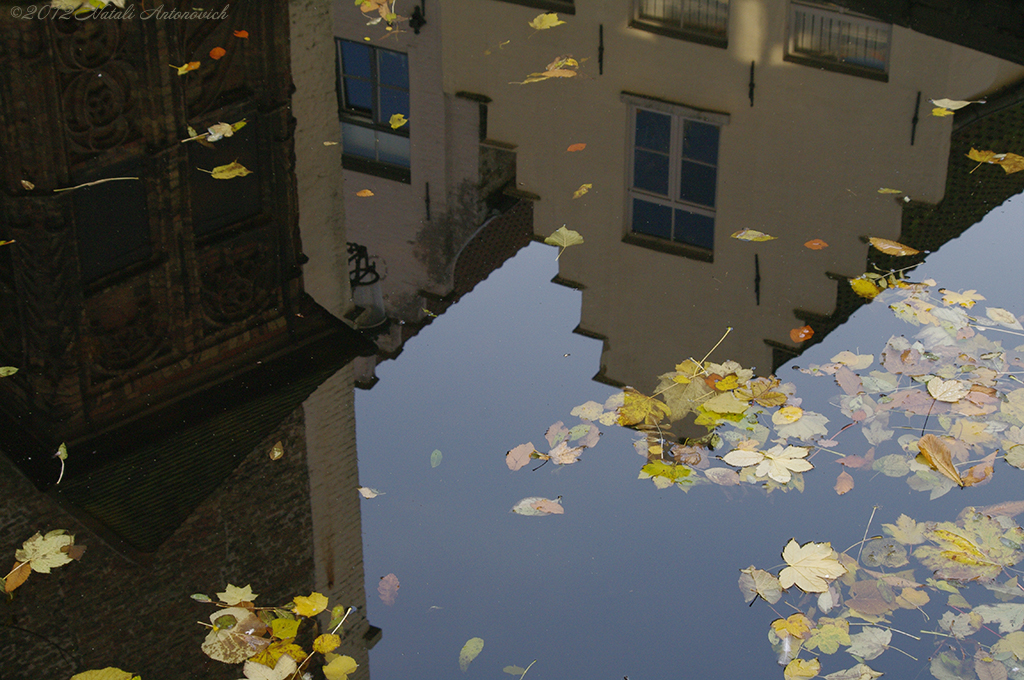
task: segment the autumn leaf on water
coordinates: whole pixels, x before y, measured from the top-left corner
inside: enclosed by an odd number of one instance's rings
[[[226,55],[226,50],[221,47],[215,47],[210,51],[209,55],[212,59],[217,60],[221,59],[222,57]]]
[[[236,177],[243,177],[253,173],[235,160],[232,163],[216,167],[211,171],[200,168],[196,169],[211,175],[216,179],[228,179]]]
[[[269,457],[273,460],[278,460],[282,458],[284,454],[284,449],[283,444],[280,440],[274,444],[269,453]]]
[[[967,507],[958,523],[943,522],[925,530],[924,536],[935,545],[921,545],[914,552],[914,556],[934,570],[937,578],[960,581],[978,580],[982,582],[992,581],[1007,567],[1015,566],[1024,556],[1020,549],[1024,542],[1024,531],[1008,517],[990,517]]]
[[[883,194],[901,194],[904,192],[901,190],[889,188],[879,188],[876,193]]]
[[[920,251],[892,240],[875,237],[870,237],[868,240],[871,245],[883,253],[894,256],[906,256],[919,254]]]
[[[435,449],[431,454],[430,460],[430,464],[432,468],[438,467],[441,463],[443,456],[442,452]]]
[[[809,462],[802,459],[809,454],[809,447],[801,447],[777,445],[766,451],[738,448],[731,451],[721,459],[729,465],[742,468],[756,466],[754,473],[757,478],[768,478],[784,484],[789,482],[794,472],[804,472],[813,469],[813,465]]]
[[[351,656],[343,655],[329,654],[324,657],[329,661],[322,669],[326,680],[344,680],[359,667],[356,662]]]
[[[838,495],[843,495],[854,488],[854,478],[845,471],[842,471],[838,477],[834,489]]]
[[[950,305],[958,304],[965,308],[971,308],[978,301],[987,299],[983,296],[978,294],[976,290],[971,289],[961,293],[948,290],[940,287],[939,292],[944,295],[942,299],[945,304]]]
[[[28,563],[32,571],[43,573],[49,573],[52,568],[68,564],[74,559],[69,553],[74,544],[74,536],[61,529],[56,529],[44,535],[38,532],[24,542],[22,548],[15,551],[15,559],[22,563]]]
[[[578,232],[568,229],[564,225],[559,228],[551,235],[544,239],[544,243],[552,245],[559,246],[560,250],[556,256],[556,261],[565,249],[571,246],[584,243],[584,239]]]
[[[789,335],[793,342],[803,342],[811,338],[814,334],[814,330],[808,325],[802,326],[802,327],[791,329]]]
[[[398,113],[391,116],[389,120],[389,124],[392,129],[397,129],[403,126],[408,123],[408,121],[403,114]]]
[[[71,680],[139,680],[139,677],[129,672],[113,667],[108,667],[97,670],[91,670],[76,674],[71,677]]]
[[[963,381],[955,380],[944,380],[936,376],[928,380],[926,384],[928,393],[937,401],[949,403],[955,403],[967,396],[970,392],[971,384]]]
[[[936,107],[932,109],[932,115],[938,117],[950,116],[954,115],[954,111],[940,107]]]
[[[761,242],[776,239],[777,237],[772,236],[760,231],[751,229],[742,229],[731,234],[731,238],[747,241]]]
[[[789,566],[783,569],[779,576],[781,586],[785,589],[795,585],[805,592],[825,592],[830,582],[844,575],[847,570],[839,562],[837,553],[833,550],[830,543],[819,543],[809,542],[801,546],[792,538],[783,551],[782,557]]]
[[[244,30],[236,30],[232,32],[235,38],[245,39],[249,38],[249,33]]]
[[[954,100],[946,98],[928,100],[935,106],[950,111],[958,110],[972,104],[985,104],[987,100]]]
[[[559,25],[565,24],[566,22],[559,20],[557,13],[548,13],[544,14],[540,14],[527,24],[536,30],[544,30],[552,28]]]
[[[977,150],[972,147],[967,157],[979,163],[969,172],[973,173],[982,164],[986,163],[991,164],[1000,165],[1008,175],[1024,169],[1024,157],[1018,155],[1013,153],[997,153],[993,151],[985,150]]]
[[[170,65],[171,68],[177,69],[178,75],[182,76],[191,71],[197,70],[200,66],[200,62],[197,61],[193,62],[189,62],[181,66]]]
[[[276,661],[273,667],[268,666],[251,659],[246,661],[243,667],[244,680],[286,680],[296,674],[298,669],[296,661],[290,655],[282,655]]]
[[[367,487],[358,487],[358,491],[364,498],[371,499],[384,494],[381,492],[379,490]]]
[[[480,654],[484,646],[484,639],[477,637],[472,637],[465,643],[460,651],[459,658],[460,669],[464,672],[468,669],[469,664]]]
[[[536,450],[532,443],[532,442],[519,445],[507,452],[505,459],[507,466],[510,470],[515,471],[520,469],[529,463],[533,454]]]
[[[741,575],[739,579],[739,588],[744,594],[745,603],[750,603],[759,596],[771,604],[775,604],[782,597],[782,591],[779,579],[765,570],[757,569],[752,564],[749,568],[741,570]]]
[[[804,245],[806,248],[814,250],[820,250],[828,247],[828,244],[824,241],[820,239],[812,239],[812,240],[805,242]]]
[[[584,143],[577,143],[570,145],[567,149],[568,152],[576,152],[581,151],[585,149],[587,145]]]
[[[664,402],[653,397],[649,397],[632,388],[628,387],[623,390],[623,405],[618,408],[618,425],[627,426],[643,423],[654,425],[666,417],[671,418],[671,408]]]
[[[381,599],[386,605],[394,605],[396,600],[398,590],[400,586],[398,578],[392,573],[381,578],[378,585],[378,592]]]
[[[266,624],[250,610],[242,607],[228,607],[217,611],[210,615],[210,621],[213,625],[201,647],[202,651],[213,659],[230,664],[241,663],[261,652],[269,646],[271,641],[263,636],[267,628]]]
[[[926,434],[918,440],[918,447],[922,456],[930,465],[943,475],[951,480],[959,486],[964,486],[961,477],[952,462],[951,452],[942,439],[932,434]]]
[[[854,292],[859,296],[871,300],[878,296],[883,290],[870,279],[863,276],[856,278],[850,279],[849,283]]]
[[[320,593],[314,592],[309,596],[298,596],[293,599],[294,605],[293,612],[302,616],[309,617],[315,616],[326,609],[328,602],[328,598]]]
[[[817,676],[821,669],[821,662],[817,659],[806,660],[797,658],[791,661],[787,664],[784,670],[784,680],[808,680]]]
[[[553,514],[564,514],[564,509],[557,500],[552,500],[541,497],[529,497],[519,500],[512,508],[512,512],[518,514],[528,516],[537,516]]]
[[[356,192],[356,197],[371,197],[375,195],[371,190],[367,189],[363,189]]]
[[[579,198],[587,193],[591,189],[593,185],[589,183],[582,184],[573,194],[573,199]]]
[[[240,587],[229,584],[224,592],[216,593],[221,602],[230,606],[238,605],[243,602],[253,603],[259,595],[252,592],[251,585],[247,585],[244,587]]]

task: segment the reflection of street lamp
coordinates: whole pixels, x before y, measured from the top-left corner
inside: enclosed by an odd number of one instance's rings
[[[353,243],[348,243],[347,251],[349,255],[349,262],[352,267],[349,273],[353,304],[363,309],[353,324],[358,328],[373,328],[379,326],[387,321],[380,284],[380,275],[376,270],[376,263],[371,263],[366,247]]]

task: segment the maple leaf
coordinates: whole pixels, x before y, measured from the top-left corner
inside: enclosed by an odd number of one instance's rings
[[[29,564],[32,571],[43,573],[50,573],[51,568],[61,566],[68,563],[73,559],[68,553],[74,542],[73,534],[67,534],[65,530],[59,529],[48,532],[45,536],[38,532],[24,542],[23,547],[15,552],[15,559],[20,562]]]
[[[557,13],[548,13],[544,14],[541,14],[530,21],[528,25],[536,30],[544,30],[552,28],[559,25],[565,24],[566,22],[559,20]]]
[[[887,649],[892,635],[891,630],[874,627],[865,627],[861,632],[851,636],[851,645],[846,651],[857,658],[867,660],[874,659]]]
[[[259,595],[252,592],[251,585],[247,585],[244,587],[240,587],[229,584],[224,592],[217,593],[218,598],[225,604],[233,606],[243,602],[253,602]]]
[[[748,467],[756,465],[754,473],[757,478],[769,478],[783,484],[790,482],[793,472],[804,472],[814,468],[811,463],[803,459],[809,452],[809,447],[799,447],[777,445],[766,451],[758,451],[743,449],[735,449],[722,458],[726,463],[738,467]]]
[[[841,618],[831,618],[823,617],[817,622],[817,626],[811,630],[810,637],[803,643],[806,649],[818,649],[825,654],[832,654],[838,651],[840,645],[850,645],[849,622]]]
[[[624,403],[618,410],[618,425],[627,426],[643,423],[654,425],[666,417],[671,417],[672,411],[666,403],[653,397],[649,397],[632,388],[627,387],[623,390],[624,398]]]
[[[819,543],[809,542],[801,546],[792,538],[783,551],[782,556],[788,566],[779,573],[780,584],[785,589],[795,585],[805,592],[825,592],[830,582],[848,572],[839,562],[837,553],[833,550],[830,543]]]
[[[325,609],[328,604],[328,598],[320,593],[314,592],[309,596],[298,596],[293,599],[294,605],[293,612],[302,616],[309,617],[315,616]]]
[[[941,287],[938,291],[943,294],[943,302],[948,305],[958,304],[965,308],[970,308],[974,306],[977,301],[986,299],[985,297],[978,294],[976,290],[968,290],[961,293],[955,292]]]
[[[576,231],[567,229],[564,224],[552,234],[545,239],[543,243],[559,246],[560,250],[556,256],[556,261],[565,249],[571,246],[584,243],[583,237]]]
[[[378,585],[378,592],[381,599],[386,605],[394,605],[396,600],[398,590],[400,586],[398,578],[392,573],[380,578]]]

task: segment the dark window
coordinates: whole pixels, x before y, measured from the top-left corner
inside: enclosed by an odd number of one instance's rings
[[[658,238],[707,250],[713,250],[719,139],[720,126],[711,122],[689,118],[685,114],[647,109],[634,105],[632,109],[633,145],[629,183],[630,213],[630,230],[634,233]]]
[[[83,281],[87,283],[148,259],[152,253],[151,237],[145,185],[140,179],[102,183],[78,189],[73,194],[73,200],[80,267]],[[134,162],[109,169],[109,176],[142,177],[146,175],[141,162]]]
[[[785,58],[790,61],[887,81],[891,25],[832,6],[824,6],[800,2],[790,2],[787,45]]]
[[[729,10],[729,0],[634,0],[633,27],[688,40],[726,47]]]
[[[410,121],[397,128],[392,127],[391,120],[394,115],[401,115],[407,120],[410,116],[409,79],[408,58],[406,54],[358,42],[337,39],[340,111],[342,131],[343,161],[346,168],[407,180],[410,166]]]
[[[204,145],[196,141],[189,142],[189,169],[191,212],[193,232],[198,237],[247,220],[261,213],[261,205],[259,189],[257,124],[251,115],[245,125],[228,137]],[[214,178],[207,171],[236,161],[250,171],[248,175],[235,177],[228,180]]]

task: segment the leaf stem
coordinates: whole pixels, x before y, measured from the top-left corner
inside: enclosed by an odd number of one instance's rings
[[[531,662],[520,676],[520,680],[524,677],[530,668],[535,664],[537,660],[535,658],[535,660]]]
[[[858,550],[856,561],[859,563],[864,542],[866,541],[870,526],[873,519],[874,515],[879,507],[878,505],[874,505],[866,527],[865,529],[864,536],[861,542],[860,548]]]
[[[53,190],[54,193],[77,190],[76,189],[92,186],[111,181],[134,180],[139,180],[139,177],[115,177],[113,178],[107,178],[85,183],[70,187],[61,188],[57,188]]]
[[[347,618],[348,616],[355,608],[350,606],[343,617],[338,623],[330,632],[330,634],[334,634],[341,626]]]

